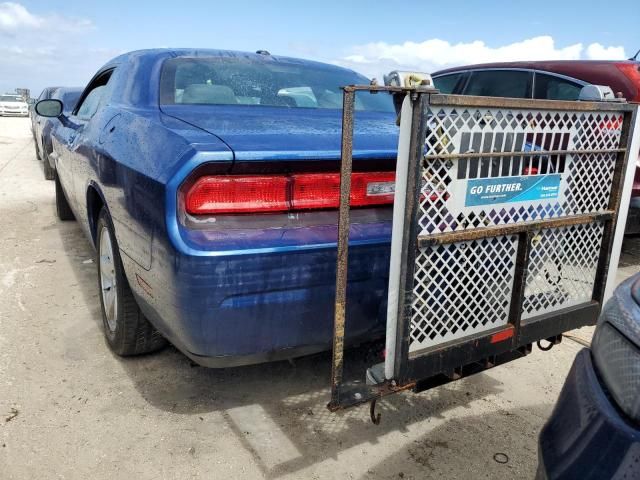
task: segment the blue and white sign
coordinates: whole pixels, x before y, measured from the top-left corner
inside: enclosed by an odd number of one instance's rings
[[[559,196],[561,178],[561,174],[549,174],[547,175],[519,176],[468,180],[465,202],[465,206],[476,206],[492,204],[555,199]]]

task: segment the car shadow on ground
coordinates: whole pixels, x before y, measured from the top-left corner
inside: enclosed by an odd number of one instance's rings
[[[214,412],[221,414],[227,428],[234,433],[266,478],[275,478],[298,471],[330,458],[337,459],[340,452],[365,444],[377,443],[379,438],[393,431],[407,432],[411,425],[429,419],[442,419],[446,412],[454,408],[469,408],[470,403],[500,392],[501,383],[483,374],[417,395],[409,393],[393,395],[378,403],[383,417],[382,425],[374,426],[369,419],[368,406],[356,407],[343,412],[331,413],[326,408],[330,393],[329,384],[332,358],[328,352],[288,361],[225,369],[209,369],[197,366],[171,345],[162,352],[134,358],[113,357],[123,369],[142,398],[156,408],[171,413],[202,418],[203,414]],[[101,335],[102,322],[97,291],[97,276],[95,262],[87,262],[96,254],[77,225],[73,223],[57,223],[65,252],[72,266],[77,285],[91,317],[99,329],[92,329],[86,334]],[[345,363],[350,370],[362,373],[373,362],[366,345],[346,351]],[[101,338],[90,340],[106,350],[108,344]]]

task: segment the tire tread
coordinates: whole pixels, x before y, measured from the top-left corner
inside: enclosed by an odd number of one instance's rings
[[[102,303],[102,295],[100,295],[101,308],[106,339],[111,349],[120,356],[132,356],[144,354],[159,350],[167,345],[167,340],[153,326],[144,315],[138,305],[125,275],[116,239],[112,221],[107,210],[103,207],[99,215],[97,234],[98,254],[99,256],[99,234],[102,224],[106,225],[111,236],[114,260],[116,264],[116,284],[120,286],[118,293],[119,297],[118,318],[115,335],[109,331]],[[97,261],[98,269],[101,262]]]

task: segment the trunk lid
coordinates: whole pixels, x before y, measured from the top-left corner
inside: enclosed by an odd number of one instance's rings
[[[163,113],[217,136],[231,148],[237,161],[339,159],[341,146],[342,111],[335,109],[316,109],[250,106],[236,105],[228,106],[192,105],[163,105],[162,109]],[[383,112],[368,112],[360,111],[355,114],[354,131],[354,158],[396,158],[398,128],[395,123],[395,114]]]

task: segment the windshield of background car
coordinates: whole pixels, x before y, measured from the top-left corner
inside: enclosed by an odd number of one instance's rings
[[[214,57],[216,58],[179,58],[167,60],[164,65],[161,78],[160,103],[164,105],[243,105],[300,108],[327,109],[342,109],[342,87],[357,84],[361,85],[370,83],[368,79],[353,72],[330,67],[326,68],[315,66],[273,61],[253,61],[249,59]],[[394,112],[391,96],[387,94],[375,94],[363,93],[356,97],[356,110],[387,112]]]
[[[11,96],[3,95],[5,96],[0,96],[0,102],[23,102],[23,100],[21,97]]]
[[[71,112],[75,107],[82,92],[83,91],[73,91],[59,90],[51,97],[62,101],[64,110],[66,112]]]

